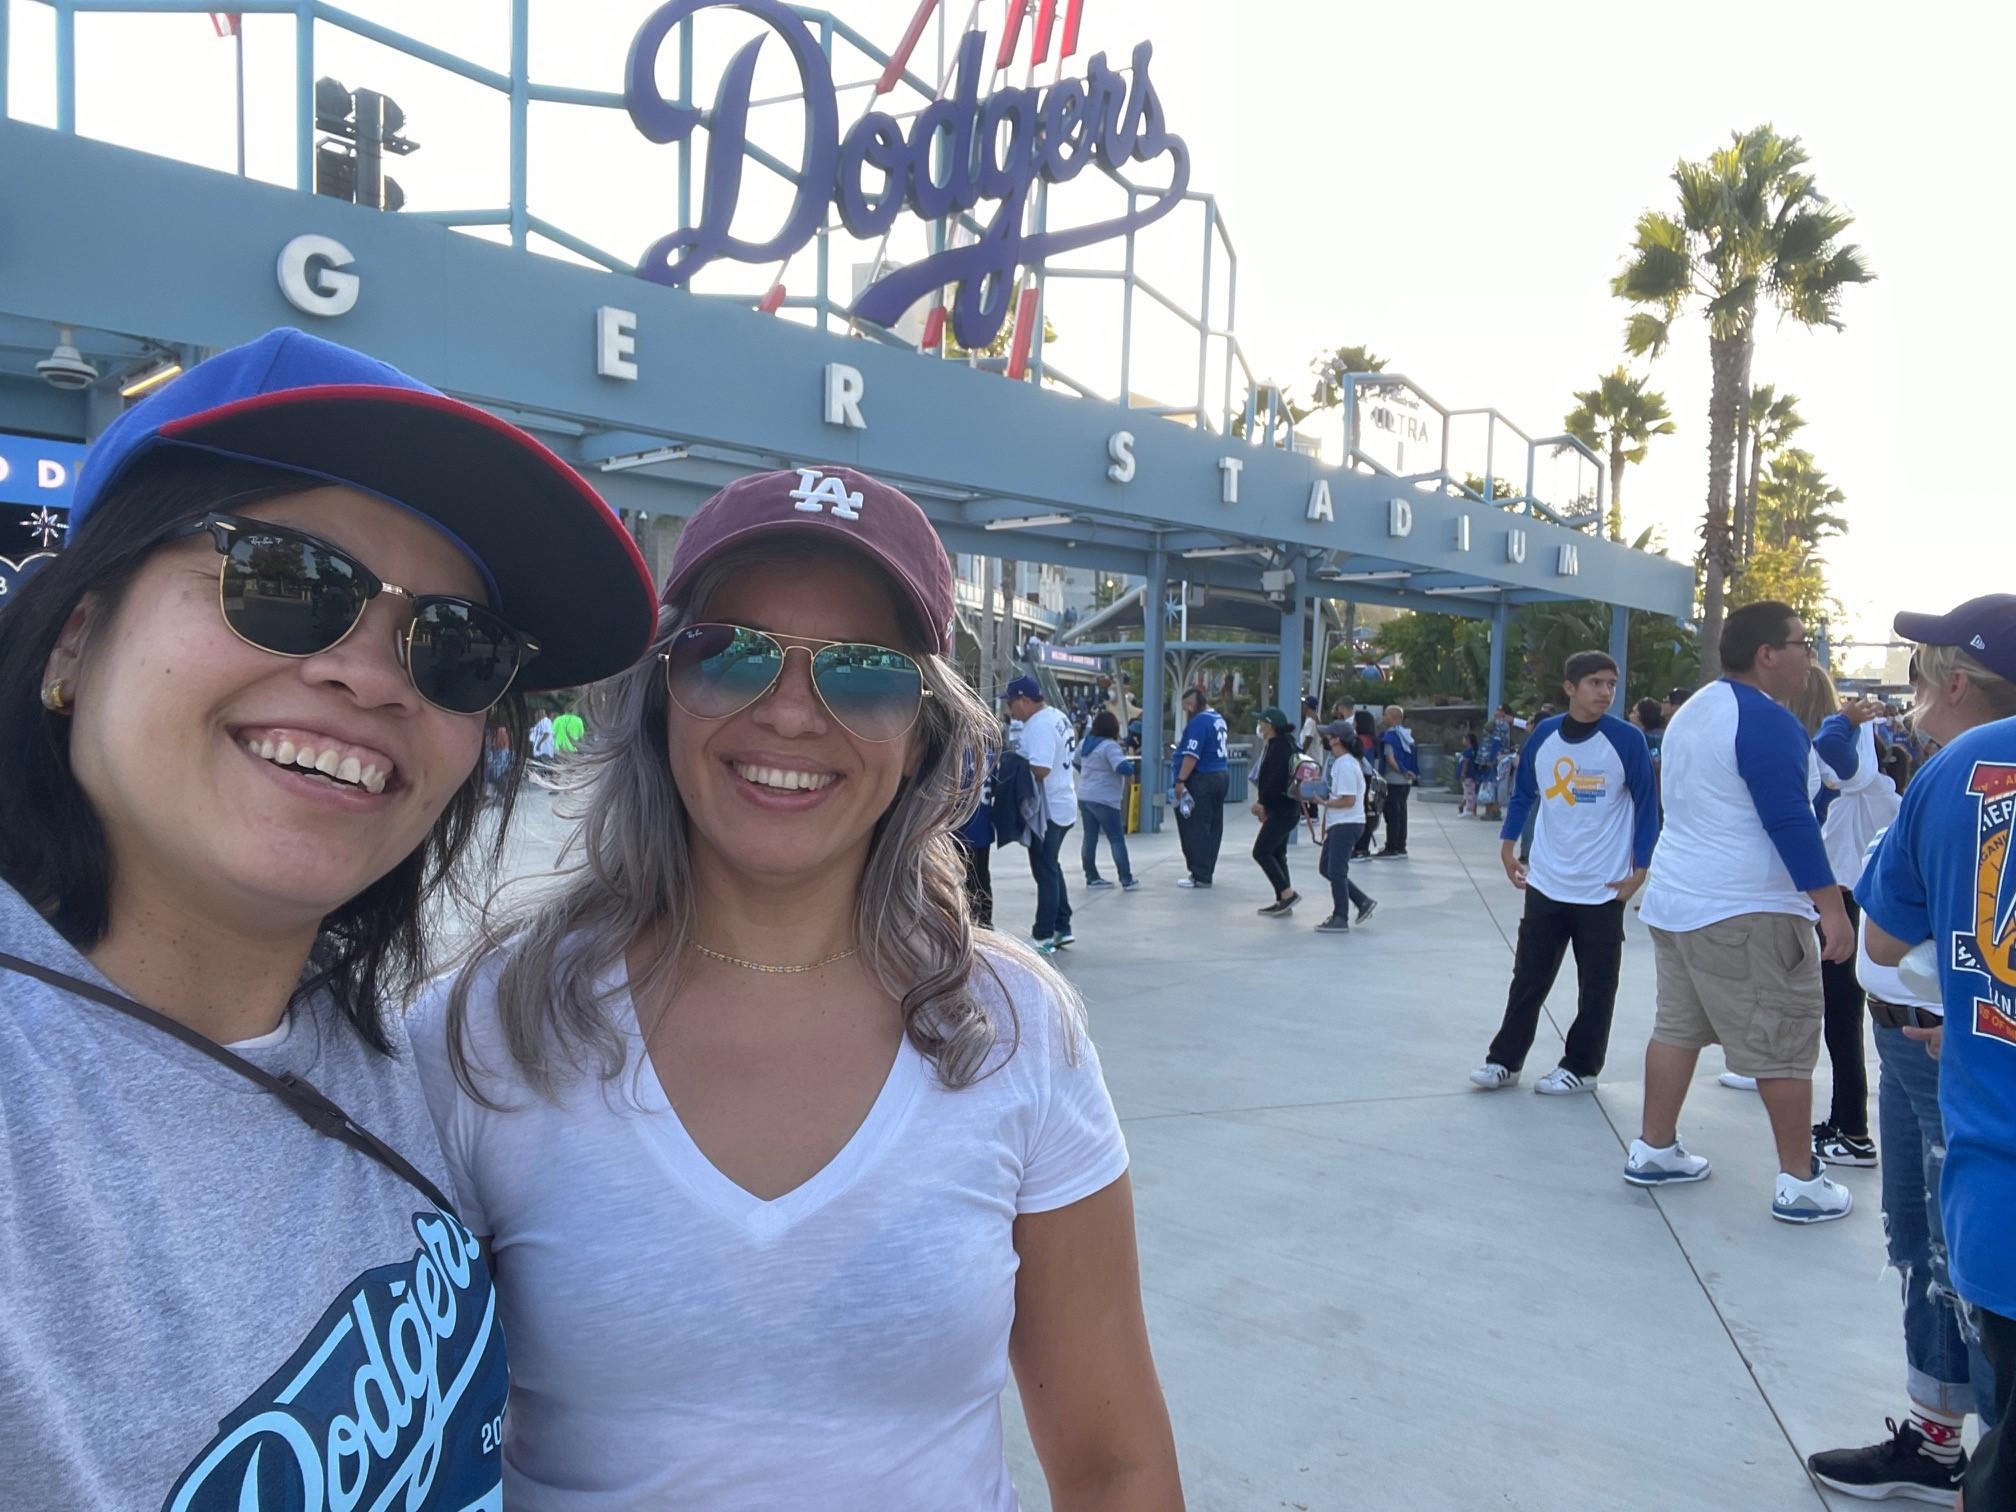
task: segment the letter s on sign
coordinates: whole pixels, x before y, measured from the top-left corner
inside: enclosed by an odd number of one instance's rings
[[[1135,437],[1130,431],[1116,431],[1109,437],[1108,448],[1110,463],[1106,471],[1109,480],[1117,484],[1131,483],[1136,473],[1136,462],[1134,454]]]
[[[356,260],[344,245],[330,237],[306,233],[288,242],[280,252],[276,270],[281,291],[290,304],[303,313],[329,319],[349,313],[358,300],[361,280],[357,274],[341,271]]]

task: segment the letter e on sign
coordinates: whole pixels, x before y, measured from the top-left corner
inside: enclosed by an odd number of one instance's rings
[[[336,239],[316,234],[304,234],[289,241],[280,251],[276,269],[280,289],[287,301],[301,312],[322,318],[337,318],[349,312],[358,301],[361,281],[357,274],[343,271],[356,261],[352,253]]]
[[[865,393],[865,378],[858,368],[836,362],[825,365],[824,422],[829,425],[866,430],[866,423],[859,404]]]
[[[1394,538],[1405,537],[1411,534],[1413,519],[1411,502],[1402,498],[1394,498],[1389,501],[1389,536]]]
[[[633,312],[610,306],[601,306],[596,313],[596,369],[598,376],[633,381],[639,377],[638,365],[634,362],[637,315]]]
[[[1136,476],[1136,461],[1134,453],[1135,439],[1133,432],[1123,430],[1113,433],[1108,439],[1108,452],[1110,463],[1106,471],[1108,479],[1117,484],[1129,484]]]

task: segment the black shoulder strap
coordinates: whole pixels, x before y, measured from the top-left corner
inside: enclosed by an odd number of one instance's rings
[[[455,1209],[440,1189],[401,1154],[358,1123],[305,1079],[289,1072],[276,1076],[184,1025],[130,999],[51,968],[0,952],[0,968],[40,981],[59,990],[100,1003],[167,1034],[241,1076],[284,1103],[317,1133],[351,1146],[411,1185],[444,1212],[455,1217]]]

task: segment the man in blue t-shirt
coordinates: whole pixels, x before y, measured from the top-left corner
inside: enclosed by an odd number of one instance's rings
[[[2016,1507],[2016,1448],[2008,1439],[2007,1419],[2016,1402],[2016,1137],[2016,719],[2005,719],[1961,734],[1917,774],[1855,893],[1864,913],[1867,952],[1878,965],[1898,965],[1921,942],[1930,942],[1950,1031],[1916,1030],[1918,1038],[1941,1034],[1939,1088],[1947,1148],[1940,1200],[1952,1285],[1972,1311],[1994,1378],[2000,1422],[1980,1442],[1964,1481],[1969,1508]]]
[[[1621,965],[1625,905],[1645,880],[1659,826],[1657,797],[1645,738],[1636,728],[1608,714],[1618,689],[1618,667],[1606,653],[1587,649],[1568,658],[1563,673],[1569,711],[1542,722],[1531,735],[1501,832],[1501,861],[1512,885],[1526,893],[1504,1021],[1471,1083],[1488,1091],[1515,1085],[1537,1031],[1540,1014],[1571,942],[1577,962],[1578,1010],[1559,1064],[1536,1083],[1535,1091],[1555,1096],[1593,1090],[1606,1056]],[[1530,812],[1538,814],[1530,865],[1519,861],[1518,843]]]
[[[1223,811],[1229,784],[1228,727],[1199,687],[1186,690],[1181,701],[1187,720],[1178,745],[1174,789],[1179,837],[1188,872],[1176,885],[1190,889],[1211,888],[1223,835]]]

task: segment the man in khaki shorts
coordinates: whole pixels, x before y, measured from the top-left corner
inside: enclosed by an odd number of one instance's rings
[[[1694,694],[1673,716],[1661,747],[1665,820],[1639,916],[1653,935],[1658,985],[1656,1022],[1646,1054],[1644,1124],[1628,1155],[1624,1179],[1641,1187],[1702,1180],[1710,1163],[1681,1146],[1676,1125],[1703,1046],[1721,1043],[1731,1072],[1755,1077],[1770,1119],[1780,1167],[1771,1213],[1783,1222],[1813,1223],[1847,1216],[1851,1194],[1827,1177],[1811,1146],[1812,1075],[1822,1034],[1821,960],[1847,960],[1855,937],[1829,866],[1814,809],[1810,740],[1784,703],[1806,683],[1812,657],[1804,626],[1789,605],[1764,601],[1731,612],[1718,646],[1725,677]]]

